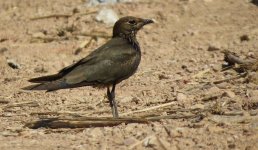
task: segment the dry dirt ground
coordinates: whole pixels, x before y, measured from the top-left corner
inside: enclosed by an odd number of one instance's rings
[[[212,84],[217,81],[233,77],[238,75],[234,70],[220,71],[223,63],[223,55],[222,50],[230,50],[245,58],[257,58],[258,44],[258,7],[246,0],[141,0],[131,3],[120,3],[112,5],[100,5],[86,8],[85,1],[79,0],[35,0],[0,0],[0,92],[0,150],[15,149],[23,150],[44,149],[121,149],[239,149],[252,150],[257,149],[258,133],[258,85],[243,78]],[[69,129],[65,128],[52,129],[48,128],[30,129],[24,124],[37,120],[42,117],[72,116],[77,115],[96,117],[111,117],[111,111],[105,95],[106,91],[87,87],[69,90],[62,90],[49,93],[24,91],[20,89],[30,84],[26,80],[33,77],[55,73],[60,69],[83,57],[107,41],[111,33],[111,27],[95,20],[97,12],[105,7],[111,8],[121,16],[131,15],[146,18],[154,18],[157,23],[147,26],[138,33],[138,40],[142,49],[142,61],[136,74],[117,86],[117,96],[118,108],[121,115],[138,117],[145,115],[172,116],[169,118],[145,124],[134,123],[128,124],[123,123],[112,127],[98,127]],[[73,14],[67,17],[55,17],[36,19],[31,18],[50,14]],[[136,111],[168,104],[168,106],[140,112]],[[87,46],[80,51],[76,50],[83,42]]]

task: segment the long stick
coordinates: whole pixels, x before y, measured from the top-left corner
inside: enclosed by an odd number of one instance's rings
[[[163,104],[156,106],[151,107],[144,109],[133,111],[126,113],[120,114],[120,116],[128,116],[126,115],[137,113],[149,111],[162,108],[170,106],[175,104],[174,100],[173,102],[171,102]]]

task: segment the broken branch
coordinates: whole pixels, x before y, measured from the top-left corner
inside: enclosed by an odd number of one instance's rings
[[[42,127],[55,128],[53,129],[60,128],[80,128],[95,127],[114,126],[118,125],[122,123],[127,123],[125,124],[132,123],[146,123],[149,121],[143,118],[103,118],[83,117],[79,117],[77,118],[51,118],[39,120],[31,123],[26,124],[25,126],[30,128],[35,129]]]

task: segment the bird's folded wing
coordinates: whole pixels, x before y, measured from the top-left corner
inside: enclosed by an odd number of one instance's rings
[[[124,56],[120,56],[120,58],[123,57],[125,59],[119,59],[119,58],[115,59],[108,59],[100,60],[93,64],[89,65],[86,63],[76,67],[69,73],[63,77],[65,82],[70,85],[81,83],[84,82],[87,86],[89,83],[96,84],[100,84],[98,83],[106,84],[111,83],[117,80],[119,80],[128,76],[133,72],[134,72],[135,66],[133,66],[135,56],[127,54],[122,55]]]

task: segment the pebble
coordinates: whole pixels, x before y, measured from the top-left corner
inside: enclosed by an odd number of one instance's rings
[[[212,65],[211,67],[214,72],[219,72],[221,69],[221,65]]]
[[[5,47],[1,47],[3,48],[0,48],[0,54],[5,52],[9,50]]]
[[[0,41],[0,43],[8,40],[7,38],[1,38]]]
[[[167,79],[171,78],[168,76],[163,74],[159,74],[158,76],[159,80]]]
[[[231,85],[229,83],[223,82],[224,83],[216,84],[216,86],[220,89],[226,89],[230,87]]]
[[[234,92],[228,90],[224,92],[225,95],[230,98],[234,98],[236,96]]]
[[[137,139],[133,137],[128,137],[130,138],[126,138],[124,141],[124,144],[128,146],[133,145],[139,141]]]
[[[42,66],[37,66],[34,70],[34,72],[39,73],[44,73],[49,72]]]
[[[117,0],[89,0],[86,5],[89,6],[95,6],[101,4],[112,4],[117,3]]]
[[[87,4],[85,4],[89,7],[94,6],[101,4],[113,4],[123,2],[132,2],[132,0],[91,0],[87,1]]]
[[[177,101],[181,102],[185,102],[187,100],[187,96],[186,95],[182,93],[178,93],[176,98],[177,100]]]
[[[35,32],[37,33],[33,33],[32,36],[34,38],[44,38],[45,36],[46,35],[42,32]]]
[[[208,46],[208,51],[217,51],[221,49],[221,47],[219,43],[213,43]]]
[[[20,64],[18,64],[15,60],[11,59],[7,59],[7,62],[10,67],[14,69],[20,69],[21,68]]]
[[[154,136],[150,136],[152,137],[148,137],[143,141],[143,145],[146,147],[152,147],[157,145],[157,138]]]
[[[96,20],[101,22],[105,22],[104,23],[111,26],[112,25],[119,19],[118,15],[111,9],[103,8],[105,9],[100,10],[96,17]]]
[[[190,109],[194,110],[201,109],[202,110],[206,107],[202,104],[196,104],[190,107],[192,108]]]
[[[245,35],[240,36],[240,40],[241,42],[248,41],[250,40],[249,36],[245,34]]]

